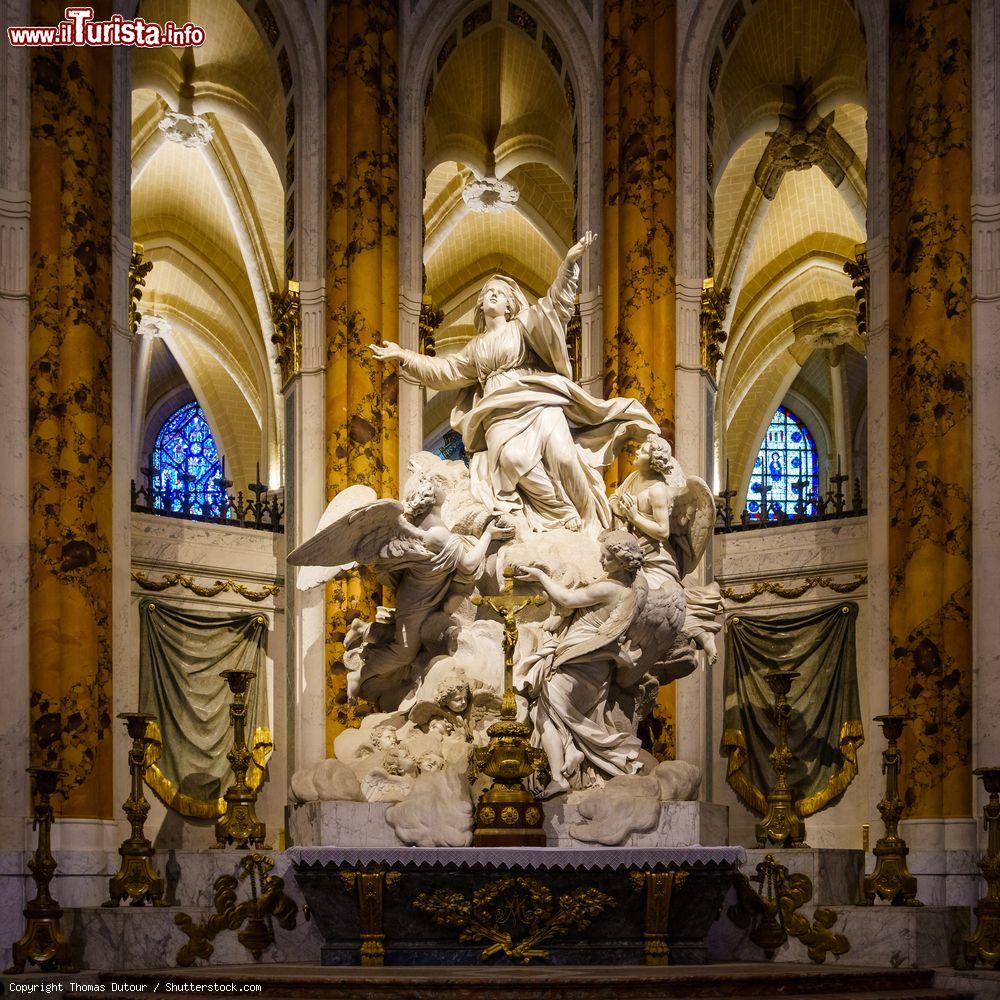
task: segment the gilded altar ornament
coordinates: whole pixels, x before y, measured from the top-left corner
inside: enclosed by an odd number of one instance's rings
[[[909,715],[889,714],[875,717],[875,721],[880,724],[888,744],[882,755],[882,771],[886,776],[886,790],[877,807],[885,827],[885,834],[877,842],[873,852],[876,858],[875,868],[864,880],[864,897],[867,905],[873,905],[876,895],[894,905],[921,906],[921,902],[916,899],[917,880],[908,870],[906,862],[908,848],[905,842],[898,834],[898,826],[904,805],[899,793],[898,777],[902,760],[898,742]]]
[[[198,585],[192,577],[182,574],[163,574],[159,580],[151,580],[146,573],[139,571],[131,571],[131,579],[144,590],[160,592],[174,586],[180,586],[199,596],[212,597],[227,591],[237,594],[252,602],[259,602],[280,592],[281,587],[277,584],[266,584],[259,590],[255,591],[245,585],[231,579],[214,581],[212,585]]]
[[[51,828],[53,812],[50,800],[66,772],[60,769],[33,767],[27,770],[31,776],[34,801],[34,815],[33,828],[38,830],[38,839],[35,852],[27,863],[37,890],[35,898],[28,902],[23,912],[26,919],[24,935],[12,945],[12,964],[6,974],[19,974],[24,972],[26,963],[30,963],[43,972],[76,972],[71,960],[69,943],[60,928],[62,909],[48,889],[58,867],[51,851]]]
[[[143,778],[145,770],[148,739],[147,729],[154,716],[137,712],[119,714],[119,718],[123,720],[132,743],[129,753],[129,765],[131,780],[131,791],[122,808],[131,825],[131,834],[118,849],[122,860],[118,872],[109,880],[109,899],[105,906],[118,906],[122,899],[128,898],[132,906],[143,906],[147,899],[155,905],[162,904],[165,884],[154,863],[154,847],[144,833],[144,823],[150,808],[143,791]]]
[[[481,772],[493,779],[492,785],[480,796],[476,811],[473,846],[545,846],[546,838],[542,828],[543,813],[540,801],[525,788],[524,781],[545,765],[545,751],[530,745],[530,726],[517,720],[513,680],[513,667],[518,638],[517,615],[527,607],[543,605],[547,599],[545,595],[517,595],[513,594],[514,570],[510,567],[504,571],[505,583],[500,595],[477,595],[472,598],[474,604],[487,606],[503,618],[504,686],[499,720],[491,725],[487,732],[490,740],[486,747],[474,750],[470,762],[470,778]],[[494,826],[498,814],[502,825]]]
[[[1000,967],[1000,767],[977,768],[973,773],[981,778],[989,798],[984,810],[984,827],[988,833],[987,852],[978,864],[987,883],[987,894],[976,903],[975,912],[977,921],[975,933],[963,941],[962,956],[967,966],[974,966],[978,961],[994,968]]]
[[[645,891],[645,918],[644,939],[645,965],[668,966],[670,952],[668,942],[669,917],[673,891],[682,887],[687,880],[690,872],[681,870],[667,871],[631,871],[630,876],[635,892]]]
[[[383,926],[383,893],[401,878],[401,872],[388,871],[380,867],[374,866],[369,868],[343,869],[338,872],[345,890],[349,892],[356,891],[359,910],[359,922],[361,942],[359,956],[361,966],[376,967],[384,966],[385,952],[385,936]]]
[[[735,881],[738,902],[728,908],[728,916],[737,927],[750,929],[749,940],[763,950],[767,959],[772,961],[777,951],[792,937],[802,942],[811,961],[821,965],[829,954],[839,956],[847,953],[852,946],[846,936],[832,931],[837,915],[831,908],[817,907],[811,922],[798,911],[813,897],[813,886],[808,876],[802,873],[789,874],[787,867],[777,862],[773,855],[769,854],[756,867],[756,877],[752,880],[738,872]]]
[[[791,709],[786,699],[793,681],[799,677],[798,671],[771,670],[762,675],[775,696],[775,743],[769,758],[776,779],[766,795],[767,808],[763,818],[755,825],[755,834],[758,847],[764,847],[769,843],[781,847],[805,847],[805,825],[794,805],[788,779],[792,758],[788,745],[788,732]]]
[[[297,926],[297,903],[285,894],[283,878],[271,874],[275,864],[272,858],[256,853],[249,853],[240,860],[238,877],[224,873],[213,884],[215,892],[213,901],[215,912],[204,923],[195,923],[188,913],[176,914],[174,922],[188,938],[177,952],[176,961],[179,967],[191,967],[197,959],[208,960],[214,952],[214,939],[223,930],[236,931],[238,941],[258,960],[265,949],[275,942],[273,921],[286,930],[292,930]],[[249,881],[251,897],[239,903],[237,891],[241,881]]]
[[[554,899],[552,891],[538,880],[529,876],[509,876],[496,879],[473,892],[470,898],[460,892],[444,889],[418,895],[412,902],[414,908],[428,914],[436,925],[460,929],[459,943],[489,942],[479,956],[483,962],[500,953],[525,964],[534,959],[549,959],[551,954],[539,945],[551,938],[566,934],[572,929],[582,930],[588,927],[595,918],[614,904],[614,899],[606,893],[587,887],[576,888]]]
[[[264,846],[266,827],[256,816],[255,807],[258,792],[247,783],[247,773],[253,760],[251,752],[246,743],[245,732],[247,709],[245,698],[250,680],[256,676],[255,671],[234,669],[221,672],[234,696],[230,706],[230,716],[234,731],[233,745],[227,756],[233,770],[234,780],[225,793],[226,811],[215,823],[216,847],[221,848],[230,843],[240,848],[251,846]]]

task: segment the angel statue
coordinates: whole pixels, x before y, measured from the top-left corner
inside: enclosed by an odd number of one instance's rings
[[[379,361],[398,359],[402,376],[434,390],[460,389],[450,420],[470,457],[471,493],[487,510],[497,514],[521,514],[533,532],[556,527],[588,531],[594,535],[612,523],[601,470],[612,462],[629,439],[659,431],[656,423],[637,399],[615,398],[605,401],[592,396],[573,381],[566,341],[567,325],[573,312],[579,274],[579,261],[596,236],[590,230],[567,253],[546,295],[531,306],[513,278],[495,273],[481,289],[474,311],[475,336],[458,352],[446,357],[428,357],[388,343],[371,347]]]
[[[650,589],[680,589],[683,580],[700,561],[713,535],[716,503],[707,483],[695,476],[686,476],[673,456],[670,444],[660,436],[651,434],[637,451],[633,470],[612,495],[610,502],[617,524],[636,535],[643,552],[643,573]],[[718,616],[721,610],[721,596],[716,583],[703,587],[684,587],[689,617],[684,630],[715,659],[714,636],[719,630]]]
[[[535,566],[516,567],[515,578],[538,583],[554,603],[571,612],[567,625],[519,664],[518,688],[528,699],[533,726],[532,743],[546,751],[552,779],[542,791],[543,797],[600,784],[612,776],[637,773],[641,767],[640,742],[634,731],[637,717],[627,729],[620,724],[621,712],[614,712],[622,692],[643,705],[637,716],[650,711],[660,683],[676,679],[695,668],[693,658],[684,659],[679,670],[671,655],[685,615],[683,591],[652,592],[640,574],[644,559],[638,540],[624,531],[609,531],[601,536],[601,563],[606,575],[585,587],[566,588]]]
[[[382,581],[395,589],[397,608],[380,610],[375,623],[357,622],[345,639],[345,665],[348,669],[348,696],[375,700],[384,711],[393,709],[410,685],[410,669],[424,645],[424,629],[433,613],[448,611],[449,598],[467,595],[482,571],[491,541],[513,537],[513,529],[492,520],[477,541],[452,532],[441,519],[442,487],[433,477],[419,476],[402,503],[393,499],[379,500],[368,486],[351,486],[337,495],[326,510],[313,538],[298,547],[286,558],[289,565],[317,568],[299,575],[298,589],[307,589],[359,565],[372,566]]]

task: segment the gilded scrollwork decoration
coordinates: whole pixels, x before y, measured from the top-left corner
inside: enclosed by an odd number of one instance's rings
[[[283,385],[301,369],[301,319],[299,282],[290,279],[284,292],[270,292],[274,333],[270,338],[276,349],[277,360]]]
[[[840,956],[846,954],[852,946],[845,935],[832,931],[837,914],[829,908],[819,907],[814,910],[812,922],[798,911],[813,898],[813,885],[808,876],[802,873],[789,874],[787,867],[779,864],[770,853],[757,865],[755,878],[751,879],[740,873],[736,877],[737,902],[728,908],[727,915],[738,928],[749,929],[750,940],[763,950],[768,960],[772,960],[777,951],[793,936],[803,944],[811,961],[821,965],[829,954]]]
[[[272,874],[275,862],[272,858],[254,852],[246,855],[240,860],[238,877],[226,873],[214,881],[214,913],[203,922],[196,924],[188,913],[178,913],[173,920],[188,939],[177,952],[176,961],[179,967],[190,967],[198,960],[208,960],[214,952],[214,939],[224,930],[236,931],[239,942],[258,960],[265,949],[275,942],[274,922],[287,931],[296,928],[298,904],[284,893],[284,879]],[[238,891],[241,881],[250,883],[250,896],[242,902],[238,901]]]
[[[592,887],[579,887],[557,897],[538,880],[529,876],[512,876],[496,879],[473,892],[471,897],[458,891],[439,889],[431,893],[422,893],[413,900],[413,907],[429,915],[436,925],[457,928],[460,943],[487,942],[479,957],[483,963],[499,953],[525,964],[534,959],[548,959],[551,953],[540,945],[552,938],[568,933],[571,929],[584,930],[594,919],[615,903],[611,896]]]
[[[138,308],[142,298],[146,280],[153,267],[153,262],[146,259],[144,255],[144,249],[141,244],[133,242],[129,266],[129,297],[128,310],[129,328],[132,335],[136,336],[142,316]]]

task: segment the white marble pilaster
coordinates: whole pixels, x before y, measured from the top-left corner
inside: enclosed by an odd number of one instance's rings
[[[700,318],[701,278],[689,275],[677,275],[676,284],[675,447],[675,454],[687,474],[702,477],[713,487],[714,470],[713,437],[715,390],[715,379],[700,366]],[[675,735],[678,758],[697,765],[703,772],[702,796],[712,802],[714,790],[713,759],[716,752],[712,700],[714,667],[699,653],[700,665],[695,672],[676,682],[676,718]],[[713,546],[710,545],[703,561],[688,580],[700,585],[713,580]]]
[[[0,787],[4,790],[0,813],[0,842],[17,847],[22,824],[30,809],[28,779],[29,714],[28,607],[30,579],[28,532],[28,349],[29,315],[28,286],[30,195],[29,173],[30,103],[28,50],[6,47],[0,69],[0,329],[4,362],[0,367],[0,397],[4,404],[4,417],[0,424],[0,658],[4,665],[4,686],[8,696],[0,700]],[[4,35],[8,24],[29,24],[29,0],[6,0],[0,7],[0,30]]]
[[[997,425],[1000,408],[1000,278],[1000,67],[997,63],[1000,47],[1000,1],[984,0],[973,5],[973,133],[972,273],[973,463],[973,695],[974,713],[973,767],[1000,765],[1000,732],[994,722],[1000,709],[1000,619],[993,609],[1000,586],[1000,430]],[[980,816],[985,796],[978,780],[974,791],[975,813]],[[980,832],[980,846],[985,847],[985,833]]]
[[[293,432],[289,433],[286,465],[292,490],[286,490],[286,506],[292,510],[292,518],[286,529],[286,543],[289,550],[311,536],[326,504],[325,464],[325,286],[321,278],[300,284],[300,311],[302,342],[302,365],[300,373],[286,386],[286,406]],[[286,580],[289,627],[287,677],[289,736],[285,762],[289,777],[297,768],[325,757],[325,589],[302,592],[294,590],[294,575],[290,572]]]
[[[424,438],[423,425],[424,392],[419,385],[400,377],[398,384],[399,437],[398,468],[399,483],[404,483],[408,475],[407,467],[410,456],[423,449]],[[419,320],[422,301],[422,295],[419,285],[414,288],[401,288],[399,299],[399,343],[404,348],[413,351],[419,351]]]

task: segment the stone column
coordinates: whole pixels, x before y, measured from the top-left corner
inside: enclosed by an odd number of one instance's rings
[[[672,441],[674,434],[676,156],[675,141],[676,10],[674,0],[606,0],[604,34],[605,109],[603,246],[604,362],[604,395],[638,397],[660,425],[662,434]],[[619,478],[627,472],[628,460],[619,460]]]
[[[397,341],[398,319],[398,7],[395,0],[335,0],[330,6],[328,25],[327,122],[328,204],[326,426],[328,499],[350,484],[367,484],[381,497],[396,496],[398,489],[398,382],[395,366],[377,364],[368,347],[383,340]],[[326,662],[327,750],[345,722],[343,640],[348,625],[359,615],[370,617],[381,598],[380,588],[370,577],[328,585],[327,603]]]
[[[28,755],[29,733],[29,638],[28,615],[29,587],[28,461],[28,332],[30,328],[28,289],[30,196],[28,168],[31,106],[29,96],[29,50],[6,47],[0,70],[0,90],[5,98],[0,104],[0,332],[4,362],[0,367],[0,397],[4,402],[4,417],[0,424],[0,560],[0,660],[4,665],[4,684],[7,697],[0,699],[0,785],[5,791],[0,814],[0,836],[9,851],[22,847],[24,821],[29,813]],[[0,4],[0,30],[6,38],[6,26],[31,23],[28,0]]]
[[[889,691],[891,708],[914,714],[903,748],[903,785],[907,790],[909,819],[919,821],[909,838],[916,849],[971,846],[972,646],[972,322],[970,297],[972,137],[970,58],[972,33],[970,0],[946,0],[931,6],[920,0],[890,0],[889,121],[890,255],[888,393],[889,477]]]
[[[37,753],[68,771],[65,816],[107,818],[113,815],[111,738],[112,710],[112,408],[112,183],[112,50],[104,48],[51,48],[32,51],[30,229],[29,450],[31,585],[29,609],[31,706],[32,721],[52,712],[61,715],[61,737]],[[54,0],[35,0],[31,10],[32,24],[54,24],[62,17],[63,6]]]
[[[604,185],[602,266],[604,397],[629,396],[639,399],[657,421],[665,438],[674,441],[675,309],[676,151],[675,147],[676,7],[674,0],[604,0]],[[661,690],[655,715],[673,727],[676,714],[675,684]],[[631,459],[623,455],[607,474],[609,485],[614,485],[628,473]]]
[[[1000,183],[1000,1],[981,0],[973,6],[973,65],[972,74],[973,122],[972,273],[972,364],[975,380],[973,402],[973,605],[974,735],[974,765],[987,766],[1000,762],[1000,732],[995,721],[1000,710],[1000,617],[994,612],[996,597],[1000,588],[1000,346]],[[978,805],[974,814],[980,815],[985,796],[977,784]]]

